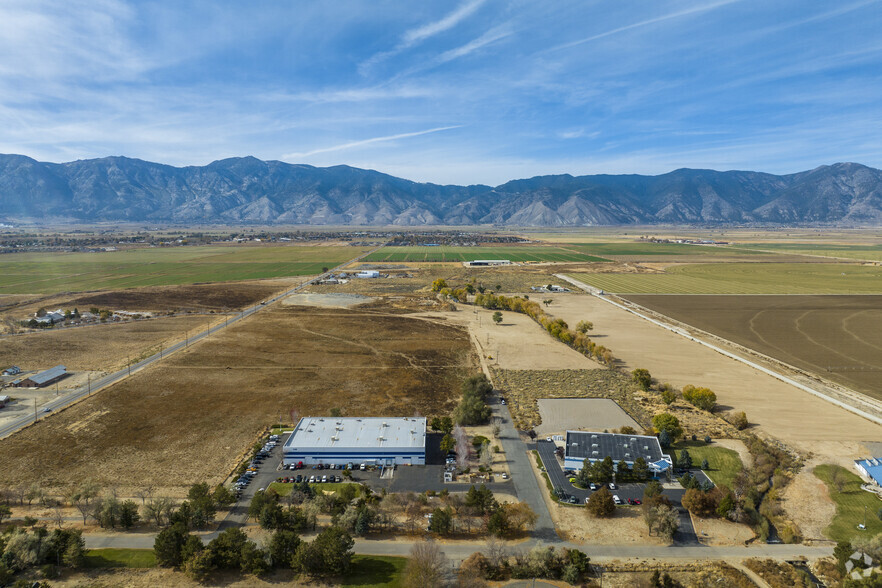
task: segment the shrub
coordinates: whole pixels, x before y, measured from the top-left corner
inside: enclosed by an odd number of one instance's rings
[[[708,388],[704,387],[697,388],[691,385],[687,385],[682,391],[683,398],[691,404],[703,410],[712,411],[716,405],[716,394]]]

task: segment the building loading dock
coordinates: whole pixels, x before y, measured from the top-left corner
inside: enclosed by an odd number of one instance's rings
[[[283,460],[286,465],[301,462],[305,465],[362,463],[385,466],[398,465],[424,465],[426,458],[426,418],[394,418],[372,417],[358,418],[346,417],[305,417],[300,420],[283,448]]]

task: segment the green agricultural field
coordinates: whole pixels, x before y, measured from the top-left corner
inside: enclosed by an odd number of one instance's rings
[[[100,253],[29,253],[0,255],[0,294],[20,294],[70,292],[123,289],[135,287],[235,281],[305,275],[320,273],[323,267],[332,267],[355,257],[367,249],[344,246],[277,246],[257,247],[235,246],[195,246],[189,247],[150,248]]]
[[[671,457],[675,459],[679,457],[681,450],[687,449],[695,467],[700,467],[704,459],[708,460],[709,468],[705,472],[716,485],[724,485],[732,489],[734,480],[743,467],[737,452],[714,444],[707,444],[702,441],[682,441],[672,446],[677,452]]]
[[[882,523],[877,514],[882,505],[882,501],[874,494],[861,490],[862,479],[848,470],[837,465],[826,464],[815,467],[814,475],[827,484],[831,497],[836,504],[836,515],[825,533],[830,539],[837,541],[847,541],[857,536],[866,537],[871,537],[882,533]],[[837,469],[844,480],[843,488],[841,493],[832,482],[832,474]],[[859,530],[856,525],[866,523],[866,530]]]
[[[738,256],[747,256],[751,257],[769,255],[763,251],[743,250],[734,249],[727,246],[715,246],[669,243],[637,242],[610,242],[608,243],[586,243],[559,245],[568,249],[579,251],[591,255],[606,257],[619,257],[638,258],[645,257],[647,261],[657,259],[670,257],[675,260],[679,256],[725,257]]]
[[[873,261],[882,261],[882,244],[868,245],[860,245],[804,243],[752,243],[737,246],[742,250],[765,250],[777,253],[794,254]]]
[[[387,247],[368,256],[364,261],[374,262],[455,262],[472,261],[478,259],[505,259],[515,262],[581,262],[608,261],[602,258],[579,251],[560,247],[523,245],[525,246],[498,247],[404,246]]]
[[[572,274],[573,278],[609,292],[625,294],[882,294],[882,267],[853,264],[737,263],[715,263],[711,264],[690,264],[668,268],[664,273],[618,273]]]

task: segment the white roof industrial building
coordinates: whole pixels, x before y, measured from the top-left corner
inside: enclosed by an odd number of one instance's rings
[[[394,418],[372,417],[358,418],[326,417],[306,417],[301,419],[283,448],[284,462],[288,464],[300,462],[307,464],[331,464],[364,463],[380,465],[424,465],[426,452],[426,418]]]

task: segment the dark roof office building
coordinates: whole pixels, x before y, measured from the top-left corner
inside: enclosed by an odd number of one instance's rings
[[[657,476],[673,466],[672,458],[663,452],[657,438],[653,436],[618,434],[598,432],[567,431],[564,463],[567,469],[577,470],[582,468],[584,459],[588,459],[591,463],[604,460],[607,456],[611,457],[615,465],[623,460],[631,467],[637,458],[643,458],[649,467],[651,473]]]

